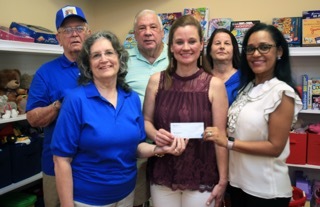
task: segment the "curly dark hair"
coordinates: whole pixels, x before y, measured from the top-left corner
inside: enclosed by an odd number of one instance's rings
[[[117,85],[122,87],[127,92],[131,90],[129,86],[125,81],[125,77],[127,74],[127,68],[128,68],[127,64],[129,57],[128,53],[122,45],[116,35],[109,31],[99,31],[89,36],[85,41],[82,48],[77,60],[77,63],[81,73],[78,82],[80,85],[84,85],[89,83],[89,82],[93,80],[92,69],[91,71],[90,64],[90,50],[92,46],[98,39],[103,38],[104,38],[110,41],[114,49],[118,55],[119,60],[120,64],[120,68],[117,77]]]

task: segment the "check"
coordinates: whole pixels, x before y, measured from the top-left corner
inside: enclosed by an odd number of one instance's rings
[[[189,138],[196,139],[200,139],[202,138],[202,134],[204,131],[204,123],[202,122],[183,122],[179,123],[171,123],[170,125],[171,135],[172,133],[175,137],[186,138],[191,139]]]

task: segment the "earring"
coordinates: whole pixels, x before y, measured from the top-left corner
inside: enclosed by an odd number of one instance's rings
[[[199,66],[202,67],[202,55],[200,55],[200,57],[198,58],[200,58],[199,62]]]
[[[278,55],[277,60],[281,60],[281,56],[279,56]]]

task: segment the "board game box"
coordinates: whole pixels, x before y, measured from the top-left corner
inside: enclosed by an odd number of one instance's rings
[[[285,38],[288,43],[288,45],[292,47],[297,46],[301,46],[301,29],[302,31],[301,22],[301,17],[283,17],[279,18],[273,18],[272,23],[275,27],[276,27],[281,31]]]
[[[248,30],[255,24],[260,22],[260,20],[252,20],[248,21],[232,21],[231,24],[230,30],[231,32],[235,37],[238,43],[239,48],[241,49],[242,47],[242,42],[245,35]]]

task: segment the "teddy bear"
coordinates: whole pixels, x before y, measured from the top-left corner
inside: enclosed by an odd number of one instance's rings
[[[8,98],[8,102],[15,102],[16,100],[17,94],[18,96],[17,90],[20,86],[20,82],[21,74],[19,70],[17,69],[3,69],[1,70],[0,71],[0,96],[2,95],[6,95]]]

